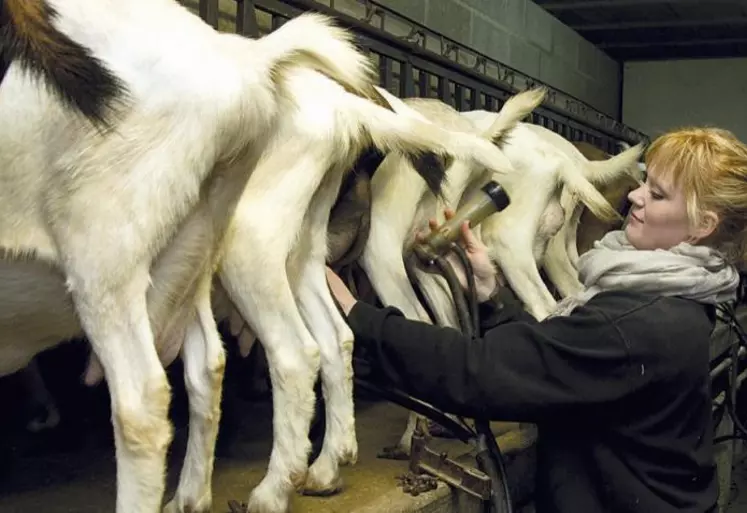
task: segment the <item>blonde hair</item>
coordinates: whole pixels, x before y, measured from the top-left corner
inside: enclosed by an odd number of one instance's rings
[[[664,134],[653,141],[647,150],[645,159],[648,170],[655,168],[664,174],[672,173],[675,184],[681,187],[686,199],[689,222],[695,225],[700,224],[702,212],[710,210],[719,215],[719,224],[713,235],[704,242],[722,251],[730,262],[742,266],[747,259],[747,146],[736,138],[731,131],[708,127],[688,127]]]

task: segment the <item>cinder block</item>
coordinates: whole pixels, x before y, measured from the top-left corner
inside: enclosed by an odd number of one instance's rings
[[[356,0],[335,0],[335,9],[343,13],[355,18],[362,18],[365,14],[365,5],[361,3]]]
[[[429,0],[379,0],[379,3],[391,9],[420,23],[424,23],[426,16],[426,7]],[[447,0],[439,0],[442,1],[449,1]]]
[[[578,56],[577,67],[580,72],[591,78],[597,79],[596,78],[600,73],[598,64],[600,59],[599,55],[600,51],[590,42],[582,38],[579,43],[578,50]]]
[[[540,58],[540,80],[568,94],[583,100],[587,93],[587,89],[586,78],[554,55],[542,52]]]
[[[465,44],[469,41],[471,33],[471,13],[470,9],[460,4],[455,3],[451,0],[435,0],[428,3],[425,20],[425,24],[431,29],[457,41]]]
[[[553,54],[575,67],[578,60],[579,48],[582,39],[578,33],[563,23],[553,23],[552,33]]]
[[[484,15],[494,21],[500,22],[506,18],[507,0],[462,0],[463,3],[471,7],[478,12]]]
[[[526,36],[529,41],[535,44],[541,49],[547,52],[552,52],[552,47],[553,25],[560,22],[538,5],[530,1],[525,5],[526,13]]]
[[[492,58],[504,63],[508,61],[509,57],[509,35],[502,29],[492,22],[484,18],[475,12],[472,19],[472,36],[470,42],[470,46],[476,50]]]
[[[524,36],[526,25],[526,8],[527,0],[503,0],[506,2],[505,17],[501,19],[497,20],[509,33],[521,36]]]
[[[534,78],[539,78],[540,74],[540,51],[537,47],[517,36],[509,35],[509,58],[506,64]]]

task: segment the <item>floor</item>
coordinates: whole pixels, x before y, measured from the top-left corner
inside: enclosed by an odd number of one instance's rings
[[[45,375],[63,413],[64,423],[52,434],[29,436],[15,416],[0,417],[0,513],[26,513],[40,511],[47,513],[90,513],[113,510],[115,491],[115,467],[108,408],[108,397],[105,388],[85,389],[78,381],[84,361],[73,346],[47,358],[47,368],[60,368],[48,365],[65,357],[65,351],[73,355],[70,359],[79,363],[69,365],[58,376],[53,372]],[[297,513],[348,513],[387,494],[399,497],[395,478],[407,470],[407,463],[376,458],[379,451],[399,438],[406,423],[407,411],[395,405],[361,396],[356,404],[359,442],[359,463],[343,469],[344,493],[328,498],[295,496],[291,509]],[[272,410],[268,400],[238,395],[225,415],[233,429],[222,431],[215,468],[213,512],[228,512],[227,500],[245,501],[250,491],[263,476],[270,451]],[[169,461],[168,496],[173,493],[186,441],[186,412],[183,392],[177,388],[172,412],[177,430]],[[747,513],[747,458],[738,464],[734,474],[733,500],[726,513]],[[0,401],[5,411],[21,412],[23,406],[12,380],[0,380]],[[468,450],[464,444],[452,441],[440,441],[437,449],[449,450],[450,455]],[[234,380],[237,373],[228,368],[227,381],[233,389],[241,389],[242,383]],[[177,368],[170,371],[172,377],[181,371]]]

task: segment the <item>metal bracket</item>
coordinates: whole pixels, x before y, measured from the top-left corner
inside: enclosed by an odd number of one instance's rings
[[[449,458],[446,453],[439,453],[427,447],[427,438],[423,431],[419,419],[417,427],[412,437],[410,464],[410,472],[404,476],[400,476],[400,483],[405,492],[415,496],[424,491],[437,488],[434,477],[483,501],[489,500],[491,496],[491,482],[489,477],[481,471],[461,464]]]

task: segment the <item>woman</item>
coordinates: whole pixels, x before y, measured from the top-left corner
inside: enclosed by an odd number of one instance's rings
[[[707,513],[716,509],[718,487],[713,454],[708,342],[715,323],[714,304],[734,299],[740,277],[734,266],[742,261],[747,238],[747,147],[725,130],[693,128],[665,134],[652,143],[646,155],[648,174],[646,181],[628,196],[633,204],[625,231],[610,232],[579,260],[580,277],[586,291],[562,301],[551,317],[539,323],[522,311],[490,308],[490,301],[480,306],[491,325],[482,338],[468,339],[456,330],[405,319],[396,308],[379,309],[356,301],[338,277],[329,271],[329,284],[359,343],[366,347],[373,367],[383,379],[445,411],[467,417],[535,422],[539,429],[535,506],[538,513],[667,512]],[[502,293],[484,247],[478,243],[465,224],[462,237],[474,265],[482,302]]]

